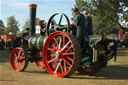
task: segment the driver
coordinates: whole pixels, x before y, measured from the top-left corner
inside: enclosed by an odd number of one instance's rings
[[[76,36],[79,42],[82,49],[82,55],[84,55],[84,50],[83,50],[85,47],[85,37],[87,28],[85,26],[85,19],[84,15],[79,12],[78,8],[73,8],[72,10],[75,16],[74,23],[74,25],[76,28],[77,29]]]
[[[27,42],[30,37],[29,32],[29,28],[26,28],[26,32],[24,33],[23,34],[24,39],[25,39]]]

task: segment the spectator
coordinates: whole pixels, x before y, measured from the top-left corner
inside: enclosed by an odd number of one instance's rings
[[[93,35],[92,28],[92,20],[91,16],[89,16],[87,11],[84,11],[83,14],[85,17],[85,26],[86,26],[88,30],[87,29],[88,35]]]
[[[2,38],[1,43],[1,49],[4,50],[5,44],[4,40]]]

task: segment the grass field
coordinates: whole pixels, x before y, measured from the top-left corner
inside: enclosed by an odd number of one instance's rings
[[[9,50],[0,51],[0,85],[35,85],[33,84],[40,85],[74,85],[128,85],[128,48],[119,48],[118,51],[118,55],[116,63],[113,59],[110,62],[109,60],[108,66],[97,73],[92,75],[93,76],[83,75],[82,75],[76,72],[71,77],[67,78],[56,78],[48,74],[45,69],[41,69],[37,67],[35,63],[29,63],[28,68],[23,72],[16,72],[12,69],[10,65],[9,58],[10,53]]]

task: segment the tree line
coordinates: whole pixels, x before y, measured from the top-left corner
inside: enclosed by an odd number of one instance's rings
[[[93,29],[94,33],[99,34],[106,32],[107,33],[119,33],[117,32],[121,29],[127,31],[128,31],[128,0],[75,0],[75,2],[74,6],[78,8],[81,12],[85,10],[89,13],[90,16],[92,16],[93,22]],[[0,22],[0,32],[1,34],[3,30],[5,32],[3,33],[9,34],[11,32],[15,34],[16,33],[20,31],[19,28],[20,25],[18,20],[16,20],[15,16],[11,16],[7,18],[7,26],[5,27],[1,19]],[[29,19],[26,19],[26,20],[23,26],[23,29],[28,28],[29,28]],[[37,18],[36,21],[37,21],[41,19]]]
[[[16,20],[15,16],[11,16],[7,18],[7,25],[6,27],[1,19],[0,22],[0,34],[9,34],[9,33],[13,34],[22,33],[23,32],[27,29],[25,28],[29,28],[30,27],[30,23],[29,19],[26,19],[26,20],[23,26],[22,27],[23,30],[22,31],[21,33],[20,31],[19,27],[20,25],[18,20]],[[40,19],[38,18],[36,18],[36,25],[37,23]]]
[[[78,8],[81,12],[85,10],[89,12],[88,13],[92,16],[93,22],[93,31],[98,34],[106,32],[107,33],[116,33],[121,29],[125,31],[128,31],[128,0],[75,0],[75,4],[74,6]]]

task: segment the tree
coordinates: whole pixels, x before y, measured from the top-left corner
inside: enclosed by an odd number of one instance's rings
[[[4,21],[0,20],[0,34],[2,34],[5,27],[3,22]]]
[[[30,20],[28,19],[26,19],[25,24],[23,26],[23,30],[24,32],[26,28],[30,28]],[[41,19],[37,18],[36,19],[36,25],[37,25],[39,20]]]
[[[128,7],[128,0],[75,0],[75,7],[77,7],[80,11],[87,10],[89,14],[93,17],[93,24],[94,32],[95,30],[98,34],[98,30],[100,32],[106,32],[106,31],[110,33],[114,30],[112,29],[117,30],[121,29],[127,31],[128,31],[128,9],[127,11]]]
[[[30,27],[30,23],[29,19],[26,19],[25,24],[23,26],[23,30],[25,30],[25,29]]]
[[[4,31],[6,34],[10,34],[8,33],[12,32],[12,34],[16,34],[19,30],[19,22],[17,21],[16,20],[14,16],[11,16],[7,18],[7,26]]]

